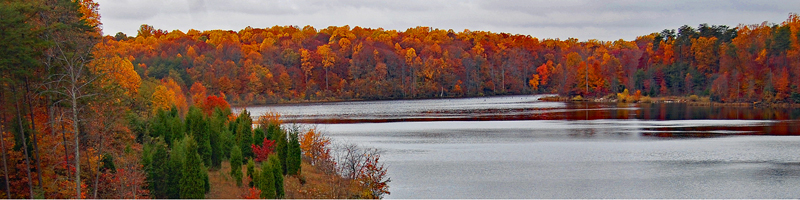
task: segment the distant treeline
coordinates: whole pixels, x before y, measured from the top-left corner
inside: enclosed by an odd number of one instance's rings
[[[119,33],[105,37],[98,47],[131,62],[139,76],[158,79],[174,79],[185,92],[194,84],[201,84],[215,94],[221,93],[233,104],[257,104],[283,102],[297,100],[382,99],[479,96],[511,94],[554,93],[565,95],[602,96],[617,93],[627,89],[651,96],[681,96],[693,94],[712,97],[714,101],[800,101],[797,78],[800,73],[800,44],[798,40],[800,21],[797,14],[790,14],[788,19],[780,24],[766,23],[734,27],[702,25],[696,28],[685,26],[638,37],[633,41],[616,41],[540,39],[531,36],[465,30],[460,32],[422,27],[411,28],[401,31],[346,26],[317,29],[313,27],[279,26],[264,29],[248,27],[237,32],[220,30],[201,31],[191,30],[187,32],[156,30],[152,26],[142,25],[135,38]]]

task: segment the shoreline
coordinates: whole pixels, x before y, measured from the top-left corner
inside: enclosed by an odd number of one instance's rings
[[[771,102],[773,103],[761,102],[719,102],[711,101],[691,100],[687,97],[667,96],[669,97],[641,97],[648,99],[634,102],[628,102],[626,103],[647,104],[658,104],[679,103],[683,103],[692,106],[728,107],[738,107],[767,108],[788,108],[795,109],[800,108],[800,104],[796,103],[787,103],[783,102],[779,103]],[[607,103],[626,102],[615,99],[605,98],[580,98],[578,99],[558,96],[546,97],[540,99],[541,101],[554,102],[590,102]]]
[[[603,97],[593,97],[585,98],[578,96],[570,98],[570,97],[559,96],[555,94],[509,94],[505,95],[477,96],[449,97],[408,98],[369,99],[327,99],[305,100],[292,100],[275,103],[257,104],[232,104],[231,108],[240,108],[262,106],[306,105],[307,104],[347,102],[391,101],[396,100],[419,100],[442,99],[456,99],[479,98],[504,97],[536,95],[546,95],[538,100],[545,102],[585,102],[608,103],[623,103],[652,104],[684,103],[690,106],[730,107],[742,107],[763,108],[779,108],[796,109],[800,108],[800,103],[790,103],[782,102],[778,103],[756,102],[723,102],[709,101],[708,97],[696,98],[681,96],[653,97],[643,96],[639,100],[632,102],[620,101],[610,95]]]
[[[273,106],[296,105],[314,104],[321,103],[351,102],[359,102],[382,101],[409,100],[430,100],[434,99],[451,100],[457,99],[480,98],[507,97],[520,96],[527,96],[544,95],[546,96],[541,98],[546,98],[549,96],[556,96],[556,94],[507,94],[503,95],[499,95],[477,96],[462,96],[458,97],[454,96],[437,97],[415,98],[398,98],[376,99],[335,99],[325,100],[321,99],[313,100],[294,100],[284,101],[276,103],[254,104],[231,104],[231,108],[255,107],[256,106]]]

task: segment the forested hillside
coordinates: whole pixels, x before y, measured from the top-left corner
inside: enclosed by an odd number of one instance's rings
[[[264,116],[255,122],[248,112],[231,113],[230,104],[245,105],[290,102],[363,99],[402,99],[550,93],[599,97],[627,90],[649,96],[709,95],[714,101],[735,102],[800,102],[800,16],[793,14],[782,24],[766,23],[734,27],[702,25],[696,28],[685,26],[642,36],[633,41],[581,41],[577,39],[538,39],[533,36],[463,30],[459,32],[422,27],[400,31],[346,26],[317,29],[313,27],[279,26],[264,29],[248,27],[240,31],[212,30],[165,31],[143,24],[135,37],[118,33],[114,36],[103,36],[97,3],[90,0],[0,0],[0,145],[3,176],[0,180],[1,198],[202,198],[224,186],[247,191],[229,198],[259,197],[264,198],[379,198],[389,193],[387,170],[379,161],[379,151],[351,145],[334,145],[324,134],[313,129],[283,129],[278,114]]]
[[[714,101],[777,101],[800,100],[798,82],[791,82],[800,76],[800,44],[798,40],[800,25],[798,15],[792,14],[781,24],[766,23],[733,27],[702,24],[696,28],[685,26],[641,36],[633,41],[616,41],[540,39],[534,36],[464,30],[460,32],[423,27],[416,27],[401,31],[345,26],[320,29],[309,26],[277,26],[266,28],[246,28],[239,31],[213,30],[163,31],[143,24],[134,38],[120,33],[113,37],[107,35],[97,47],[132,64],[139,76],[161,80],[172,79],[185,92],[195,84],[201,84],[214,94],[224,94],[225,98],[235,104],[258,104],[305,100],[387,99],[480,96],[511,94],[556,93],[564,95],[602,96],[628,90],[652,96],[680,96],[693,94],[712,97]]]

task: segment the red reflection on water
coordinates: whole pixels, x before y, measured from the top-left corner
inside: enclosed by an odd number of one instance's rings
[[[378,117],[362,116],[347,116],[343,117],[329,116],[322,118],[300,119],[288,119],[284,121],[298,123],[319,123],[326,124],[361,123],[408,122],[443,121],[498,121],[521,120],[589,120],[612,119],[634,119],[651,121],[684,120],[771,120],[775,121],[758,125],[736,126],[709,126],[676,128],[672,127],[656,128],[650,128],[642,135],[657,137],[711,137],[731,135],[800,135],[800,109],[780,109],[766,108],[694,106],[680,103],[658,104],[593,103],[582,102],[580,103],[567,103],[565,108],[500,109],[490,109],[450,111],[427,111],[423,113],[410,114],[406,116],[382,116]]]

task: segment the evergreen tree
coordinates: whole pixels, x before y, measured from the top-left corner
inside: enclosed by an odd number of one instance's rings
[[[200,157],[197,153],[197,145],[192,138],[186,138],[186,142],[182,142],[186,145],[185,152],[185,163],[183,169],[183,176],[180,180],[180,198],[189,199],[199,199],[204,197],[206,185],[206,181],[204,177],[204,173],[208,173],[203,170],[203,163]]]
[[[285,131],[281,130],[277,132],[275,142],[276,140],[275,151],[278,156],[279,162],[281,166],[281,173],[283,174],[287,174],[287,166],[288,148],[288,143],[286,138]]]
[[[184,122],[179,113],[177,108],[174,104],[169,111],[168,116],[168,131],[169,131],[173,141],[179,141],[183,139],[185,135],[186,132]]]
[[[172,147],[174,141],[182,139],[185,131],[185,128],[175,106],[174,106],[169,110],[163,110],[159,109],[154,117],[151,122],[152,125],[150,129],[150,133],[151,137],[162,137],[169,147]]]
[[[232,148],[239,145],[237,142],[235,133],[229,130],[225,129],[220,136],[221,136],[223,142],[222,145],[222,151],[221,156],[224,156],[225,158],[229,158],[229,155]],[[243,152],[243,158],[246,158],[244,154]],[[241,146],[240,149],[241,151]]]
[[[235,179],[237,186],[241,186],[242,184],[242,172],[241,168],[243,160],[242,154],[240,149],[237,146],[232,148],[230,159],[231,171],[230,173]]]
[[[283,173],[284,171],[280,165],[280,160],[283,160],[278,157],[278,156],[273,155],[268,158],[267,165],[270,165],[274,178],[275,198],[283,198],[285,191],[284,192],[283,179]]]
[[[226,126],[227,119],[227,115],[223,110],[216,106],[209,120],[210,126],[210,131],[212,154],[212,166],[215,168],[219,168],[222,160],[228,157],[235,140],[232,136],[231,132]]]
[[[204,193],[206,193],[210,192],[211,187],[210,185],[210,181],[207,171],[208,173],[208,169],[204,166],[202,168],[202,172],[204,183]]]
[[[185,149],[181,142],[177,141],[173,141],[174,145],[169,154],[169,158],[167,164],[167,173],[165,177],[167,182],[165,190],[166,198],[175,199],[180,198],[180,184],[184,174],[184,167]]]
[[[248,111],[244,110],[240,114],[235,121],[235,125],[231,126],[236,134],[237,140],[242,151],[244,157],[248,158],[252,158],[253,154],[251,146],[253,144],[252,123],[252,119]]]
[[[205,116],[202,112],[202,110],[194,106],[191,106],[186,116],[185,122],[185,128],[188,133],[194,137],[195,141],[198,145],[198,153],[201,157],[206,167],[207,166],[211,166],[212,162],[212,151],[210,133],[209,127],[209,123]]]
[[[248,184],[249,187],[253,187],[254,185],[255,179],[257,176],[255,170],[255,165],[253,159],[248,159],[246,168],[247,174],[247,175],[250,179],[249,183]]]
[[[273,124],[271,123],[266,125],[267,132],[265,137],[270,140],[276,140],[277,136],[282,131],[279,124]]]
[[[287,166],[287,174],[293,175],[297,175],[300,173],[302,160],[301,159],[301,148],[300,148],[298,132],[292,131],[294,132],[289,133],[290,137],[288,148],[288,157],[286,158]]]
[[[150,124],[151,124],[149,132],[151,137],[155,138],[160,137],[169,145],[171,145],[171,140],[172,136],[168,135],[167,121],[168,119],[166,110],[160,109],[156,112],[156,114],[151,120]]]
[[[166,145],[162,142],[146,145],[143,154],[143,164],[147,173],[147,177],[146,178],[152,197],[157,198],[169,198],[168,194],[169,188],[168,182],[169,178],[169,156],[167,152]]]
[[[275,180],[274,171],[271,166],[274,166],[267,163],[262,163],[261,168],[260,174],[258,180],[256,181],[259,189],[262,191],[260,197],[264,199],[276,199]]]
[[[254,129],[253,139],[254,143],[257,143],[264,140],[266,136],[266,134],[265,129],[261,126],[257,127],[259,128]]]

